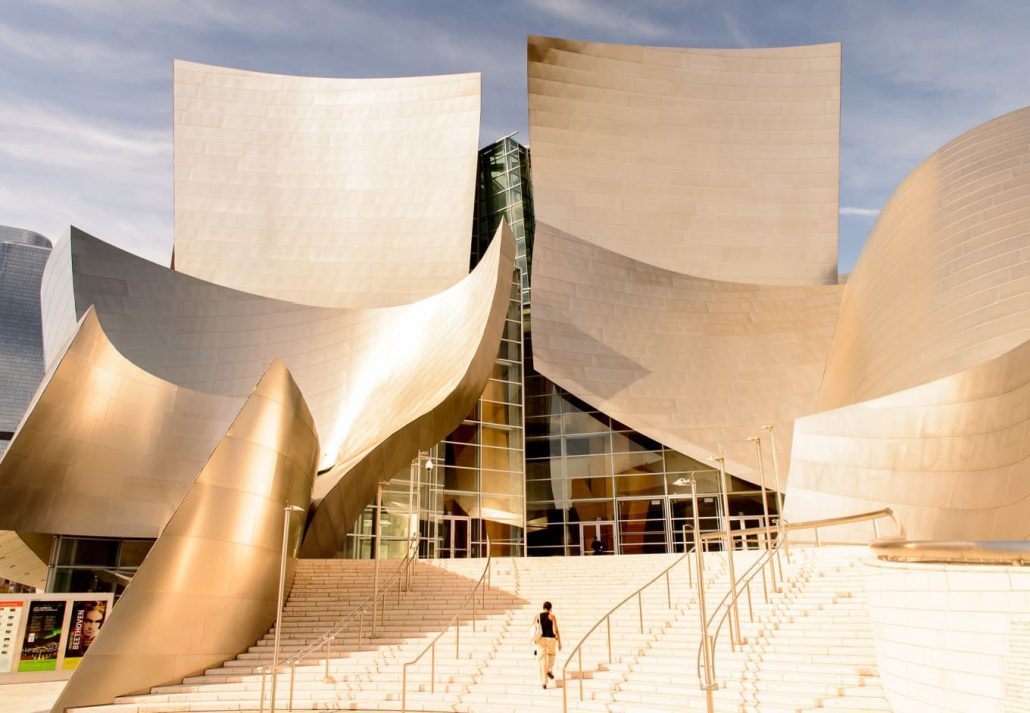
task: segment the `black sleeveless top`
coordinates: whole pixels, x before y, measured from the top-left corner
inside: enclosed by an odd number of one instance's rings
[[[553,627],[553,624],[549,616],[549,612],[545,611],[539,614],[539,616],[541,627],[541,634],[542,638],[555,638]]]

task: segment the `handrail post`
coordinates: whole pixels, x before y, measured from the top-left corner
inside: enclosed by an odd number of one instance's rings
[[[578,650],[579,688],[580,701],[582,702],[584,699],[583,674],[582,655],[582,646]]]
[[[611,618],[610,613],[606,616],[607,628],[607,634],[608,656],[608,663],[613,664],[612,640],[611,633]]]
[[[670,578],[668,570],[666,570],[665,577],[667,588],[667,605],[669,609],[672,609],[671,588]]]
[[[724,539],[726,543],[729,581],[731,593],[730,631],[731,641],[731,648],[735,651],[737,646],[740,642],[740,627],[734,560],[734,544],[730,524],[730,513],[728,499],[728,488],[725,470],[725,457],[720,455],[709,458],[719,463],[720,477],[720,485],[722,493]]]
[[[326,636],[325,676],[322,682],[327,683],[335,683],[335,681],[330,674],[330,667],[331,645],[332,636]]]
[[[816,547],[821,547],[821,540],[818,527],[814,528],[814,533],[816,545]]]
[[[643,617],[642,594],[642,590],[637,592],[639,619],[640,634],[644,633]]]
[[[880,537],[879,532],[878,519],[873,518],[872,523],[874,535],[874,540],[878,540]]]
[[[406,706],[407,678],[408,664],[406,663],[402,665],[402,681],[401,704],[401,713],[406,713]]]
[[[266,685],[267,667],[262,666],[260,669],[261,675],[261,684],[259,704],[259,713],[263,713],[264,711]]]
[[[435,641],[431,647],[431,693],[435,693],[435,687],[436,653],[436,646]]]
[[[706,695],[707,713],[715,713],[714,705],[713,690],[715,686],[714,677],[714,663],[708,627],[708,617],[706,608],[703,557],[703,552],[697,506],[696,479],[692,474],[690,481],[693,506],[694,534],[694,549],[698,575],[697,579],[698,603],[705,672],[705,680],[703,685]]]
[[[288,711],[292,711],[294,706],[293,707],[294,697],[294,691],[295,675],[296,663],[291,665],[291,670],[289,691],[288,706]]]

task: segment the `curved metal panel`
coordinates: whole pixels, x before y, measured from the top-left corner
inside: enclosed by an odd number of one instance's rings
[[[276,615],[284,505],[308,505],[319,451],[312,420],[300,393],[283,364],[273,361],[173,515],[54,706],[54,713],[75,707],[111,702],[115,696],[148,690],[152,686],[175,682],[236,656],[269,629]],[[291,552],[297,552],[304,518],[295,516],[290,534]]]
[[[847,286],[819,400],[820,411],[878,397],[960,371],[983,360],[999,356],[1030,337],[1030,160],[1030,107],[977,126],[938,150],[904,180],[880,215]]]
[[[48,562],[43,560],[26,542],[19,533],[8,531],[0,530],[0,578],[41,589],[45,588],[48,571]]]
[[[316,481],[314,496],[319,502],[309,524],[302,551],[304,557],[328,557],[340,552],[349,529],[366,504],[373,500],[377,482],[388,479],[406,465],[417,451],[434,445],[460,423],[480,397],[493,368],[508,310],[515,255],[515,239],[504,221],[475,271],[479,276],[433,298],[436,318],[427,313],[415,319],[406,319],[388,332],[392,337],[387,341],[368,342],[361,357],[368,368],[378,368],[387,353],[405,352],[406,364],[389,373],[389,379],[377,377],[370,382],[356,381],[345,411],[352,420],[351,434],[336,454],[337,466]],[[425,339],[425,329],[433,330],[432,339]]]
[[[127,361],[107,339],[93,311],[88,311],[63,357],[37,393],[35,401],[0,464],[0,529],[25,532],[118,537],[156,537],[176,508],[240,407],[241,399],[196,392],[165,382]]]
[[[953,375],[883,397],[802,418],[796,422],[785,513],[788,520],[849,514],[887,505],[896,512],[911,540],[989,540],[1030,538],[1030,382],[1030,341],[1012,351]],[[870,538],[872,534],[866,527],[860,534]]]
[[[765,424],[772,423],[780,454],[789,452],[792,423],[797,416],[813,412],[842,289],[837,286],[762,286],[713,281],[672,272],[644,264],[537,223],[533,269],[533,356],[536,370],[586,402],[656,440],[698,460],[723,450],[732,473],[752,480],[758,465],[753,444],[745,441]]]
[[[297,381],[313,413],[323,446],[322,468],[334,466],[347,470],[380,444],[385,437],[435,409],[456,390],[482,390],[487,377],[477,384],[463,381],[483,349],[495,356],[500,334],[489,346],[481,341],[487,327],[497,318],[495,301],[508,294],[515,246],[508,227],[503,226],[488,254],[472,273],[447,290],[409,305],[359,310],[345,310],[305,307],[235,291],[168,270],[106,244],[79,231],[73,233],[73,257],[78,309],[94,305],[108,335],[125,356],[151,373],[185,387],[238,396],[247,383],[254,383],[270,359],[281,358]],[[449,423],[453,428],[467,412],[467,408]]]
[[[439,292],[460,280],[468,271],[480,117],[480,80],[479,73],[386,79],[358,79],[291,77],[178,61],[174,62],[175,268],[190,275],[249,292],[301,304],[336,307],[366,307],[406,303]]]
[[[528,44],[528,81],[534,201],[537,218],[573,235],[648,264],[705,278],[758,284],[833,284],[837,282],[840,85],[840,44],[754,49],[698,49],[631,46],[530,36]]]

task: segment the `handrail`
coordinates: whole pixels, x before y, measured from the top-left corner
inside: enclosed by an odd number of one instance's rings
[[[750,604],[750,585],[755,576],[779,554],[779,550],[786,545],[789,534],[786,523],[781,520],[778,526],[779,532],[769,549],[762,553],[738,579],[736,589],[729,589],[713,610],[705,625],[709,631],[714,624],[715,630],[710,639],[710,648],[713,673],[708,678],[714,682],[715,658],[716,645],[723,626],[737,599],[746,592],[748,597],[750,617],[753,623],[753,611]],[[705,686],[702,670],[703,643],[699,645],[696,661],[696,671],[702,690]],[[731,646],[735,645],[731,637]],[[769,528],[760,528],[764,531]],[[768,596],[766,589],[766,601]]]
[[[934,563],[943,564],[1005,564],[1015,566],[1030,566],[1030,541],[876,541],[870,547],[879,559],[889,561]]]
[[[672,609],[671,586],[668,573],[686,558],[688,562],[688,575],[690,579],[690,586],[693,587],[693,576],[689,558],[694,555],[695,550],[692,546],[665,569],[613,607],[596,622],[567,656],[562,670],[563,690],[563,711],[567,711],[567,669],[572,660],[574,654],[578,654],[578,660],[580,700],[584,700],[582,670],[582,648],[586,641],[603,622],[608,622],[608,663],[613,663],[611,637],[611,617],[613,613],[636,596],[638,603],[640,633],[643,633],[643,615],[642,592],[664,576],[666,580],[667,590],[667,606]]]
[[[385,597],[396,581],[398,602],[400,598],[402,574],[406,579],[405,589],[410,590],[411,572],[419,546],[419,539],[417,534],[411,537],[406,555],[395,570],[378,591],[374,591],[353,610],[333,624],[317,640],[278,665],[271,673],[276,677],[284,667],[290,667],[290,683],[288,701],[288,710],[292,710],[295,668],[304,658],[318,649],[325,648],[325,675],[324,682],[334,682],[329,673],[329,663],[331,656],[331,641],[356,619],[360,620],[358,642],[360,647],[363,636],[364,617],[371,605],[382,598],[383,602],[380,616],[385,617]],[[263,666],[260,670],[262,678],[259,713],[263,713],[265,701],[265,677],[273,667]],[[271,700],[270,710],[274,713],[276,701]]]
[[[426,653],[432,651],[430,682],[431,692],[435,693],[435,678],[436,644],[447,632],[451,626],[456,624],[455,629],[455,659],[460,658],[460,618],[470,600],[472,604],[472,622],[473,632],[476,631],[476,620],[475,597],[477,591],[481,590],[481,603],[485,607],[486,588],[490,586],[490,578],[492,558],[491,538],[487,537],[486,541],[487,557],[483,572],[475,586],[459,607],[456,613],[439,634],[413,659],[402,664],[401,713],[406,713],[407,683],[407,677],[408,667],[417,663],[424,657]],[[482,587],[485,580],[486,587]]]

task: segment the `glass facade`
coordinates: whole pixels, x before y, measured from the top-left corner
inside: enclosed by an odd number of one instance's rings
[[[685,479],[693,475],[697,481],[699,520],[703,532],[724,527],[719,471],[642,435],[590,407],[533,370],[529,300],[534,223],[530,175],[530,152],[510,135],[480,150],[472,244],[472,267],[489,244],[502,217],[508,220],[517,242],[516,272],[506,331],[491,379],[475,408],[457,429],[427,454],[436,467],[426,470],[424,457],[384,486],[381,557],[402,557],[407,534],[417,525],[408,514],[418,509],[422,557],[461,557],[482,555],[488,534],[497,554],[553,555],[662,553],[683,551],[684,540],[692,538],[693,506]],[[763,511],[761,490],[751,484],[728,475],[729,526],[759,525]],[[370,557],[375,530],[376,507],[369,506],[354,527],[346,557]],[[770,515],[775,515],[776,497],[770,490],[766,497]]]
[[[122,593],[154,543],[152,539],[117,539],[63,536],[58,536],[52,551],[46,591],[55,593],[70,592],[113,592],[117,598]]]

